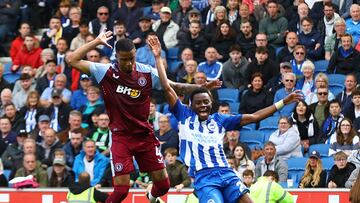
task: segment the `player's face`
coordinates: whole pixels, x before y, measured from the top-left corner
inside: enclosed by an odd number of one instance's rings
[[[212,102],[210,97],[208,93],[199,93],[194,95],[193,100],[191,106],[194,112],[195,111],[199,117],[200,120],[207,120],[210,114],[212,106]]]
[[[133,69],[135,65],[135,49],[131,50],[133,51],[127,52],[123,51],[119,51],[117,54],[117,57],[119,65],[120,70],[127,73],[130,73]]]

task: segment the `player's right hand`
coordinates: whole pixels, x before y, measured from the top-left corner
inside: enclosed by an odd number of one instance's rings
[[[107,41],[113,38],[113,32],[111,31],[104,31],[100,33],[97,37],[97,39],[99,39],[101,44],[105,45],[112,49],[112,46],[110,44],[109,45]]]

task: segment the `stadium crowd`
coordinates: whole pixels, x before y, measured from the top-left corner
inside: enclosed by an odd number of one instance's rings
[[[93,77],[79,72],[67,64],[65,55],[92,40],[103,30],[113,30],[114,36],[108,44],[114,45],[120,38],[130,38],[137,47],[136,61],[155,66],[155,60],[146,41],[148,35],[157,34],[163,49],[162,57],[170,79],[178,82],[199,84],[218,79],[223,80],[223,88],[212,91],[216,111],[226,114],[237,113],[253,113],[282,99],[295,90],[301,90],[304,99],[282,109],[272,116],[273,124],[270,129],[262,129],[262,122],[246,126],[241,131],[227,131],[223,147],[229,162],[249,187],[267,171],[272,170],[277,173],[279,182],[285,182],[292,177],[288,171],[290,160],[294,157],[306,157],[301,175],[295,185],[302,188],[351,188],[359,174],[360,166],[360,89],[358,83],[360,76],[360,1],[352,0],[226,0],[154,0],[150,1],[128,0],[60,0],[36,1],[0,0],[0,52],[2,56],[10,55],[11,62],[0,64],[0,134],[0,186],[7,187],[9,179],[26,176],[32,174],[41,187],[67,187],[78,180],[79,174],[85,171],[89,173],[92,186],[111,187],[109,115],[105,112],[101,92]],[[179,141],[177,133],[177,122],[165,104],[160,84],[155,78],[149,119],[160,142],[171,184],[176,190],[191,186],[191,176],[182,162],[177,158]],[[115,62],[115,50],[103,45],[87,53],[86,59],[93,62],[106,63]],[[130,186],[137,188],[146,188],[152,183],[147,173],[136,171],[131,176]],[[259,132],[263,137],[262,141],[254,145],[251,139],[241,138],[250,132],[255,136]],[[231,90],[237,93],[234,101],[223,97],[222,90]],[[329,168],[323,167],[322,158],[333,157],[335,164]],[[321,144],[328,147],[326,154],[313,150],[312,146]],[[181,95],[182,102],[187,103],[190,95]],[[124,94],[134,94],[129,90],[123,90]],[[15,82],[10,77],[14,75],[19,77]]]

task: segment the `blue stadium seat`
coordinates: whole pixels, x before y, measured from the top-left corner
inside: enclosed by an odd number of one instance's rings
[[[325,158],[321,158],[323,167],[323,169],[327,171],[328,172],[330,171],[334,164],[334,160],[333,157],[329,157]]]
[[[4,73],[4,74],[3,76],[5,80],[12,84],[14,84],[16,81],[17,80],[20,78],[20,74],[14,73]]]
[[[345,80],[346,76],[342,74],[330,74],[326,75],[328,76],[329,85],[335,84],[344,85]]]
[[[5,169],[4,171],[3,169],[3,173],[7,180],[9,181],[11,179],[9,179],[11,174],[11,170],[9,170]]]
[[[258,130],[262,131],[265,135],[267,141],[271,134],[272,133],[278,129],[278,121],[280,117],[278,116],[272,116],[260,121],[260,125]]]
[[[330,144],[313,144],[315,145],[310,145],[309,150],[308,149],[309,153],[310,153],[315,150],[319,152],[321,157],[321,158],[325,158],[329,157],[329,150]]]
[[[329,89],[332,94],[333,92],[333,94],[335,97],[344,90],[344,85],[336,84],[329,84]]]
[[[4,65],[4,73],[11,73],[11,69],[12,63],[10,62],[6,63]]]
[[[225,102],[232,103],[239,102],[239,91],[240,90],[236,89],[227,88],[217,89],[218,96],[220,101]]]
[[[176,70],[177,72],[179,66],[182,62],[183,61],[173,60],[169,60],[167,61],[168,67],[168,71],[172,73],[176,73]]]
[[[277,47],[275,51],[276,51],[276,55],[277,57],[280,52],[284,47]]]
[[[173,48],[169,48],[167,54],[167,59],[170,60],[177,60],[178,56],[179,48],[177,47],[171,47]]]
[[[326,72],[328,67],[329,61],[327,60],[319,60],[314,62],[315,67],[315,71],[313,72],[317,73],[322,72]]]
[[[150,12],[152,7],[150,6],[146,6],[148,7],[143,7],[143,14],[151,13]]]
[[[233,103],[229,103],[231,113],[234,114],[238,114],[239,113],[239,109],[240,103],[238,102],[231,102]]]
[[[248,124],[244,126],[242,126],[241,130],[244,131],[248,131],[257,129],[256,128],[256,123],[252,123]]]
[[[252,149],[257,146],[263,147],[264,139],[264,135],[261,131],[253,130],[247,131],[249,130],[241,130],[240,132],[239,141],[245,143]]]
[[[307,158],[297,157],[293,157],[287,160],[288,168],[288,178],[293,180],[294,184],[294,188],[298,186],[303,175],[305,170],[305,166],[308,159]]]

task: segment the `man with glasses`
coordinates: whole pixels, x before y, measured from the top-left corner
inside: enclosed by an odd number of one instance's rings
[[[296,77],[294,73],[285,73],[282,78],[283,79],[282,81],[284,85],[284,88],[279,89],[275,94],[274,99],[274,103],[275,103],[283,99],[293,92],[295,91]],[[275,112],[274,115],[281,116],[290,116],[292,113],[296,105],[296,103],[292,103],[285,106],[281,109]]]
[[[269,44],[268,43],[267,35],[264,33],[258,33],[255,38],[255,44],[256,46],[252,48],[247,52],[246,57],[247,58],[249,62],[254,61],[255,59],[256,48],[259,47],[266,47],[268,50],[268,55],[270,59],[275,60],[276,60],[276,55],[275,48]]]
[[[335,153],[334,158],[335,164],[332,168],[329,175],[328,180],[328,188],[345,188],[345,184],[346,182],[349,178],[352,172],[352,171],[356,169],[356,166],[352,163],[347,161],[348,156],[342,151]]]
[[[110,17],[109,9],[105,6],[102,6],[97,9],[97,18],[93,20],[90,21],[89,26],[89,32],[97,36],[100,32],[102,32],[106,30],[113,30],[113,21]]]
[[[40,100],[40,102],[45,108],[50,106],[53,102],[52,97],[52,92],[54,89],[58,91],[60,96],[60,99],[65,103],[69,103],[71,98],[72,92],[68,89],[66,87],[67,79],[65,74],[57,74],[55,78],[54,87],[47,87],[41,95]]]
[[[92,131],[88,135],[89,138],[95,141],[95,144],[98,151],[104,155],[108,157],[110,154],[110,150],[109,146],[110,136],[109,126],[110,120],[108,114],[104,113],[101,113],[98,117],[97,122],[97,126],[99,126]]]

